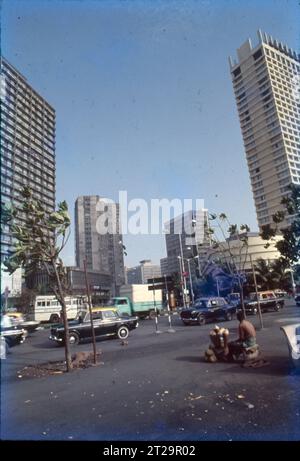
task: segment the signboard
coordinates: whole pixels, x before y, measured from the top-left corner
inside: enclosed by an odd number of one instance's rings
[[[167,282],[171,282],[173,281],[171,276],[165,276],[167,277],[162,277],[152,278],[148,279],[147,282],[149,284],[154,284],[158,283],[159,284]]]
[[[170,290],[174,288],[174,283],[172,282],[166,282],[168,283],[154,284],[148,286],[148,291],[167,289]]]
[[[166,285],[164,284],[158,284],[156,285],[152,285],[148,286],[148,291],[151,291],[165,289],[166,287]]]

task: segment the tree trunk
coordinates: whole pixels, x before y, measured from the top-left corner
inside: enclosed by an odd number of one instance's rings
[[[94,364],[98,363],[97,362],[96,342],[94,326],[93,321],[92,309],[92,305],[91,301],[90,292],[87,275],[87,271],[86,260],[84,260],[84,264],[85,278],[87,295],[89,308],[90,320],[92,333],[93,345]]]
[[[244,301],[243,284],[242,285],[239,281],[240,291],[241,304],[243,313],[245,318],[246,318],[246,314]]]
[[[67,372],[71,371],[73,367],[72,364],[71,356],[70,352],[69,333],[68,321],[67,316],[67,311],[64,297],[64,293],[61,284],[60,278],[57,269],[55,260],[51,260],[52,264],[55,273],[58,289],[59,295],[61,299],[60,300],[62,307],[63,320],[65,332],[65,345],[64,343],[65,352],[66,366]]]

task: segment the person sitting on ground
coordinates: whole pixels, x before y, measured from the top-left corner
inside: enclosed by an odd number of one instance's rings
[[[242,311],[237,313],[237,319],[240,323],[239,328],[239,340],[242,344],[243,347],[246,348],[252,347],[256,345],[256,333],[255,328],[251,322],[245,319],[245,315]]]
[[[239,338],[235,341],[229,343],[229,348],[230,354],[238,354],[242,353],[246,349],[253,348],[257,348],[256,337],[256,333],[255,328],[251,322],[245,319],[245,314],[241,311],[237,313],[237,319],[239,322]]]

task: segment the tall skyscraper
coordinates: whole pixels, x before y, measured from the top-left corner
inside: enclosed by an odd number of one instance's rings
[[[76,263],[78,267],[84,268],[84,260],[86,260],[87,268],[111,275],[113,280],[113,294],[118,294],[118,288],[125,283],[124,268],[123,246],[119,212],[119,204],[111,204],[102,199],[98,196],[82,196],[77,199],[75,205],[75,229],[76,251]],[[106,216],[108,233],[103,233],[99,232],[99,221],[104,212]]]
[[[183,214],[178,216],[166,223],[166,227],[168,230],[165,235],[167,258],[161,259],[161,271],[167,272],[162,275],[171,275],[174,273],[180,273],[181,269],[187,273],[190,266],[192,278],[199,274],[199,266],[206,260],[211,248],[210,238],[208,235],[208,211],[203,209],[202,211],[198,210],[198,212],[191,210]]]
[[[267,224],[272,224],[272,215],[279,210],[283,209],[281,202],[282,198],[288,194],[288,185],[293,184],[300,184],[300,103],[299,94],[300,72],[300,56],[296,52],[264,33],[258,31],[259,43],[253,47],[250,38],[237,50],[238,62],[234,61],[230,58],[230,68],[247,159],[258,221],[260,227]],[[289,219],[283,223],[283,227],[290,223]]]
[[[31,188],[35,198],[40,200],[50,214],[55,208],[55,111],[47,101],[30,86],[25,77],[3,58],[1,58],[1,203],[11,202],[16,207],[21,206],[20,191],[25,184]],[[1,235],[1,263],[8,254],[14,243],[8,226],[6,226]],[[23,217],[21,212],[16,219],[16,223],[22,225]]]

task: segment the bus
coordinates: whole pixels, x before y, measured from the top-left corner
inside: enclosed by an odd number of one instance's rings
[[[43,322],[58,323],[61,318],[61,313],[62,307],[54,295],[47,295],[43,296],[38,294],[35,299],[34,303],[32,307],[31,318],[36,321]],[[87,306],[87,296],[66,296],[65,299],[67,311],[67,316],[68,320],[74,319],[77,315],[78,311],[85,309]]]

